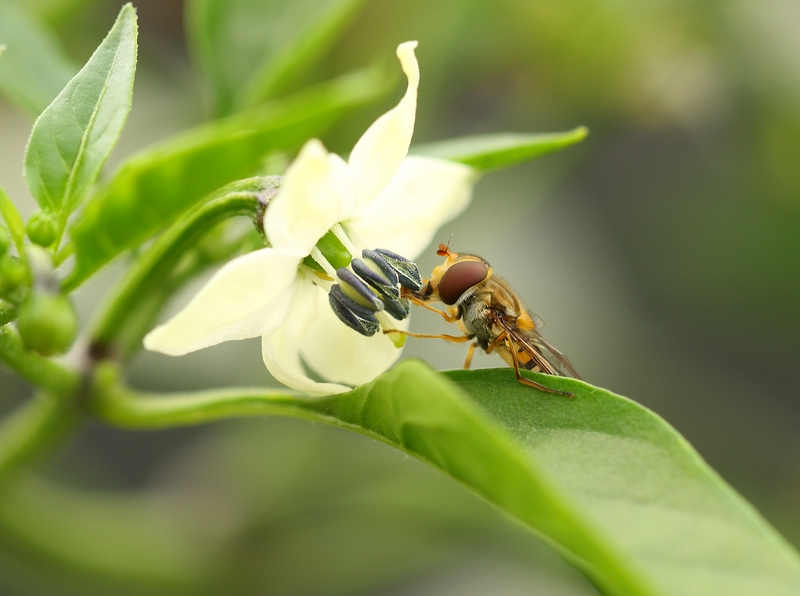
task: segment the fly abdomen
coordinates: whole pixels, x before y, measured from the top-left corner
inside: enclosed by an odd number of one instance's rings
[[[530,371],[537,372],[542,372],[540,367],[538,366],[536,362],[522,347],[517,347],[517,357],[520,367]]]

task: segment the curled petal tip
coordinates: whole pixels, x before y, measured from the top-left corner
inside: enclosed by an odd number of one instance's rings
[[[402,68],[408,79],[409,83],[409,87],[414,88],[418,87],[419,77],[419,69],[417,60],[414,51],[418,45],[418,41],[408,41],[399,45],[397,49],[397,56],[401,63]]]
[[[322,159],[327,159],[328,153],[322,142],[318,139],[313,138],[307,141],[299,153],[298,160],[301,156],[307,159],[313,158]]]

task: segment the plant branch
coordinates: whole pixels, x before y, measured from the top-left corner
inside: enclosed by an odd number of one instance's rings
[[[142,254],[123,279],[92,326],[91,344],[94,355],[104,355],[116,350],[115,340],[125,333],[127,320],[137,320],[136,311],[143,306],[152,308],[153,302],[145,298],[152,292],[160,293],[168,285],[173,272],[185,256],[191,252],[206,232],[224,220],[241,215],[249,216],[255,220],[258,216],[260,202],[276,188],[274,179],[259,177],[236,182],[222,189],[210,200],[199,207],[155,241],[153,245]]]
[[[299,396],[280,389],[252,388],[228,388],[216,390],[162,394],[139,392],[129,389],[121,384],[117,367],[109,362],[97,366],[94,388],[89,408],[97,417],[110,424],[124,428],[147,429],[194,425],[231,417],[263,415],[280,415],[336,423],[332,418],[316,411],[314,399]]]
[[[46,358],[25,350],[21,340],[15,331],[8,327],[1,327],[0,332],[0,362],[2,362],[18,375],[38,387],[59,398],[76,394],[81,384],[81,375]]]

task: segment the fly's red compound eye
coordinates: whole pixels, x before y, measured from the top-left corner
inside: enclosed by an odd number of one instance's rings
[[[443,274],[438,286],[438,290],[439,296],[442,302],[447,305],[454,305],[462,295],[474,286],[484,281],[489,273],[488,267],[485,263],[478,261],[463,261],[453,265]]]

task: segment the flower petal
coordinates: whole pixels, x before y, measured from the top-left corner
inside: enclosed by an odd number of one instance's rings
[[[357,386],[370,381],[388,369],[401,355],[402,350],[395,347],[387,336],[380,332],[371,337],[362,336],[345,325],[337,318],[329,307],[325,294],[316,298],[318,303],[316,315],[309,326],[301,345],[301,353],[308,366],[321,376],[332,381]],[[397,321],[390,319],[397,329],[408,329],[408,319]]]
[[[471,201],[472,187],[478,175],[474,169],[461,164],[437,159],[411,156],[404,160],[397,174],[361,216],[345,223],[346,228],[353,228],[376,248],[386,248],[414,260],[431,241],[436,230],[462,212]]]
[[[242,339],[257,336],[280,325],[286,316],[293,292],[293,283],[297,275],[299,262],[297,257],[286,255],[272,248],[265,248],[238,257],[221,268],[186,306],[170,320],[151,331],[144,339],[144,344],[147,349],[175,356],[184,354],[229,340]]]
[[[394,176],[403,159],[407,154],[414,128],[419,78],[419,68],[414,52],[418,42],[414,41],[401,44],[396,51],[408,80],[407,91],[397,106],[377,119],[362,136],[356,144],[349,157],[349,164],[358,185],[356,212],[365,207]]]
[[[349,391],[350,387],[333,383],[320,383],[308,378],[300,358],[300,346],[312,322],[318,315],[317,309],[320,297],[325,298],[325,310],[330,312],[325,292],[312,284],[307,280],[303,280],[298,283],[290,311],[283,325],[273,332],[264,335],[262,339],[262,354],[266,367],[275,379],[289,387],[313,396],[327,395]],[[359,335],[351,330],[348,330],[355,335]]]
[[[328,153],[320,141],[313,139],[305,144],[297,158],[289,167],[277,196],[268,205],[264,219],[264,229],[271,246],[299,257],[305,257],[334,224],[351,212],[354,199],[354,188],[349,169],[343,160],[337,156]]]

